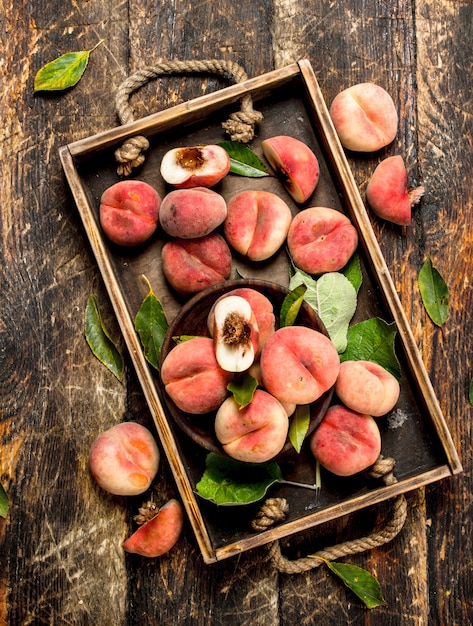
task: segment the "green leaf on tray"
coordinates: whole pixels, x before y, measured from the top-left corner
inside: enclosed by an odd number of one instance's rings
[[[386,605],[386,602],[382,594],[379,583],[369,572],[355,565],[330,561],[322,559],[332,572],[340,578],[346,586],[358,596],[362,600],[366,607],[370,609]],[[320,558],[316,554],[314,558]]]
[[[109,333],[103,322],[99,312],[95,296],[90,294],[87,303],[85,317],[85,335],[87,342],[93,353],[116,377],[118,380],[122,381],[124,372],[124,363],[121,354],[111,338]]]
[[[338,272],[329,272],[322,275],[316,280],[301,270],[297,270],[290,280],[290,289],[294,289],[297,285],[304,284],[307,288],[304,298],[314,309],[324,324],[331,340],[339,353],[343,352],[347,345],[347,333],[349,324],[355,312],[357,304],[357,296],[355,288],[349,280],[342,274]]]
[[[34,86],[34,92],[51,91],[61,91],[70,88],[77,84],[82,77],[87,66],[90,54],[100,43],[90,50],[71,52],[64,54],[43,66],[35,75]]]
[[[249,374],[238,377],[236,377],[228,384],[227,389],[232,393],[235,400],[241,409],[247,406],[252,400],[258,384],[257,380]]]
[[[274,461],[263,463],[250,463],[242,462],[213,453],[209,453],[206,458],[206,469],[202,477],[196,486],[196,493],[201,497],[211,501],[218,505],[238,505],[254,503],[263,498],[270,486],[283,480],[279,465]]]
[[[438,326],[442,326],[445,322],[448,316],[449,308],[449,291],[448,287],[440,273],[433,265],[431,259],[427,258],[420,271],[418,277],[418,283],[424,307],[432,321]]]
[[[219,142],[219,145],[226,150],[230,157],[231,164],[230,173],[255,178],[269,176],[267,168],[258,156],[248,147],[238,142],[229,141]]]
[[[305,294],[307,290],[307,285],[301,284],[292,290],[285,298],[281,306],[280,315],[280,326],[283,327],[293,325],[296,319],[304,299]]]
[[[4,518],[7,516],[9,508],[9,500],[6,492],[2,485],[0,483],[0,516]]]
[[[356,253],[355,253],[346,265],[340,272],[348,279],[355,289],[357,294],[362,284],[363,278],[361,267],[360,256]]]
[[[298,405],[293,415],[292,414],[289,430],[289,438],[295,450],[299,453],[307,433],[310,422],[310,405]]]
[[[139,336],[144,350],[144,355],[146,359],[155,369],[159,370],[159,366],[161,350],[164,337],[168,328],[168,324],[164,310],[159,300],[154,293],[148,280],[144,277],[147,282],[150,290],[144,299],[135,318],[135,329]]]
[[[377,363],[389,371],[400,381],[401,375],[401,368],[395,352],[395,339],[397,331],[395,323],[388,323],[380,318],[374,317],[354,325],[348,329],[347,340],[347,348],[340,356],[340,361],[355,360],[367,360]]]

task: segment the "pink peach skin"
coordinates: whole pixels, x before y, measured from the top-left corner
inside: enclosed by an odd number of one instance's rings
[[[381,218],[399,225],[407,226],[411,224],[412,218],[412,207],[419,202],[424,192],[424,187],[420,186],[409,191],[407,185],[407,174],[403,158],[399,154],[385,159],[378,164],[366,188],[366,199],[370,207],[377,216]]]
[[[381,435],[376,421],[369,415],[358,413],[341,405],[334,405],[329,408],[322,421],[310,438],[310,448],[313,455],[319,462],[321,466],[334,474],[344,477],[351,476],[367,469],[375,463],[379,456],[381,449]]]
[[[373,83],[361,83],[347,88],[338,94],[333,100],[329,110],[332,121],[341,143],[345,149],[360,152],[372,152],[377,151],[391,143],[397,134],[398,124],[398,115],[392,98],[385,89]]]
[[[358,242],[358,233],[348,217],[334,209],[323,207],[312,207],[301,211],[294,217],[288,233],[287,241],[289,252],[294,263],[299,269],[311,274],[319,274],[332,271],[337,271],[344,267],[357,248]]]
[[[227,207],[227,216],[224,223],[224,235],[227,241],[234,250],[253,261],[262,261],[268,259],[278,251],[285,241],[292,218],[291,209],[281,198],[271,192],[246,190],[231,198]]]
[[[115,495],[131,496],[141,494],[149,488],[157,472],[159,466],[160,456],[156,442],[150,431],[140,424],[133,422],[125,422],[115,425],[99,435],[92,444],[89,454],[89,467],[93,477],[102,489]]]
[[[289,423],[285,408],[272,396],[265,391],[257,389],[250,404],[241,409],[232,396],[227,398],[216,413],[215,428],[216,435],[226,453],[233,458],[245,462],[253,462],[258,463],[265,462],[273,458],[282,450],[287,438]]]
[[[160,197],[156,190],[147,183],[136,180],[126,180],[117,183],[107,188],[101,196],[99,211],[99,218],[102,229],[108,238],[113,242],[119,245],[129,247],[138,245],[150,238],[158,226],[161,201]]]
[[[151,558],[160,556],[166,553],[177,543],[182,531],[184,520],[184,513],[182,505],[176,499],[171,499],[162,507],[154,517],[139,527],[122,545],[123,549],[128,553],[132,553]]]
[[[175,148],[168,151],[163,157],[160,169],[163,179],[168,183],[178,188],[211,187],[215,185],[229,173],[231,163],[229,155],[220,145],[210,145]]]
[[[215,356],[213,340],[207,337],[196,337],[177,345],[166,355],[160,370],[161,378],[167,393],[179,409],[190,414],[203,414],[214,411],[220,406],[228,394],[227,387],[232,378],[232,374],[223,370],[218,363]]]
[[[281,402],[299,404],[309,404],[313,402],[334,385],[337,378],[340,366],[339,356],[335,347],[328,337],[317,331],[307,327],[297,326],[289,326],[278,329],[269,337],[264,346],[260,358],[261,372],[264,388]]]
[[[160,209],[160,225],[169,236],[185,239],[189,239],[202,237],[213,231],[222,224],[227,215],[227,207],[225,199],[221,195],[210,189],[203,187],[196,187],[189,189],[176,189],[170,192],[163,198]]]

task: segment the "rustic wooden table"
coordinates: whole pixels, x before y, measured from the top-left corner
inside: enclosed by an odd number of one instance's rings
[[[199,625],[349,624],[462,626],[473,622],[471,416],[468,390],[473,371],[469,338],[473,333],[471,274],[473,266],[472,179],[473,89],[471,69],[473,6],[470,2],[348,0],[340,4],[309,0],[191,2],[136,0],[120,3],[102,0],[2,3],[1,134],[2,175],[1,196],[1,436],[0,479],[10,498],[10,513],[0,521],[0,624]],[[464,472],[407,494],[408,516],[402,532],[389,544],[345,559],[370,571],[378,578],[388,605],[369,611],[322,566],[302,574],[280,574],[263,546],[210,566],[204,564],[189,526],[169,555],[149,560],[124,554],[120,545],[131,529],[135,503],[103,494],[90,478],[87,466],[88,448],[98,432],[129,417],[153,427],[131,363],[123,386],[93,357],[84,340],[84,309],[90,291],[98,292],[107,323],[114,325],[114,317],[57,156],[61,146],[118,125],[113,96],[126,76],[163,58],[184,60],[216,58],[237,61],[251,78],[303,58],[310,59],[327,103],[343,88],[362,81],[378,82],[392,94],[401,117],[398,137],[382,156],[400,153],[405,157],[411,181],[423,182],[427,190],[410,227],[401,229],[373,220],[373,225],[462,462]],[[213,77],[176,76],[151,82],[132,98],[136,118],[227,86],[223,80]],[[33,95],[33,81],[37,69],[64,52],[91,49],[100,41],[78,86],[66,92]],[[281,542],[297,556],[364,533],[373,512],[365,510]],[[450,313],[443,333],[429,321],[419,296],[416,273],[429,255],[450,287]],[[363,191],[375,161],[348,155],[357,184]],[[165,458],[159,476],[159,495],[163,501],[178,494]]]

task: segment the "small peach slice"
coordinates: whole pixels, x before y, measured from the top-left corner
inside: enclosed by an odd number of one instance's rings
[[[377,424],[373,417],[353,411],[341,405],[334,405],[329,408],[322,421],[310,438],[310,448],[313,455],[319,462],[322,467],[339,476],[350,476],[365,470],[374,464],[378,458],[381,450],[381,435]]]
[[[263,140],[261,144],[263,153],[270,165],[282,182],[284,186],[296,203],[303,203],[308,199],[316,188],[319,178],[319,166],[318,159],[308,145],[293,137],[281,135]]]
[[[385,89],[373,83],[360,83],[347,88],[338,94],[332,102],[329,110],[332,121],[341,143],[346,149],[359,152],[373,152],[379,150],[392,142],[396,135],[398,127],[398,116],[394,102]]]
[[[256,390],[250,404],[241,409],[233,397],[227,398],[217,412],[215,422],[215,432],[226,453],[233,458],[245,462],[265,462],[276,456],[283,448],[287,438],[289,423],[286,411],[279,401],[264,390]]]
[[[377,216],[381,218],[399,225],[407,226],[411,224],[412,216],[412,207],[419,202],[424,192],[424,187],[420,186],[408,191],[407,182],[407,174],[403,158],[399,154],[385,159],[378,164],[366,188],[366,199],[370,207]]]
[[[122,544],[123,549],[128,553],[132,553],[151,558],[160,556],[166,553],[177,543],[182,531],[184,520],[184,511],[181,503],[174,499],[170,499],[164,506],[160,508],[157,514],[148,521],[143,524]]]
[[[160,171],[163,178],[166,182],[178,188],[205,187],[212,187],[227,175],[230,169],[230,158],[227,152],[219,145],[205,145],[203,146],[182,147],[169,150],[164,156],[161,163]]]
[[[239,296],[230,295],[218,300],[213,309],[213,334],[217,363],[226,371],[236,373],[246,371],[253,363],[258,345],[258,329],[255,316],[247,299]]]
[[[271,192],[246,190],[232,197],[227,206],[227,216],[224,223],[224,234],[227,241],[234,250],[253,261],[262,261],[268,259],[278,251],[285,241],[292,217],[291,210],[284,200]]]
[[[301,211],[293,218],[287,237],[288,248],[294,264],[300,269],[311,274],[320,274],[325,272],[336,271],[344,267],[355,251],[358,244],[358,233],[348,217],[335,209],[324,207],[311,207]]]

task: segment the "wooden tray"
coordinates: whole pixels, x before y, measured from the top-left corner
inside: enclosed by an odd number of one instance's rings
[[[61,162],[116,315],[189,519],[205,562],[212,563],[376,503],[460,472],[462,468],[444,419],[346,159],[333,127],[315,76],[307,60],[289,66],[223,89],[131,123],[70,144],[60,149]],[[159,258],[164,236],[160,233],[138,250],[123,250],[113,246],[103,237],[98,222],[99,199],[104,189],[118,180],[114,151],[125,139],[139,134],[146,135],[151,144],[144,164],[133,176],[156,187],[162,197],[167,192],[159,173],[159,163],[165,151],[176,146],[218,142],[226,140],[221,125],[237,107],[239,99],[250,93],[255,107],[265,116],[250,147],[261,156],[260,143],[264,138],[280,134],[295,136],[312,147],[319,159],[321,171],[319,186],[305,206],[329,206],[346,213],[358,229],[363,276],[354,322],[376,316],[397,325],[396,351],[402,366],[402,393],[396,410],[405,420],[401,427],[386,417],[379,421],[382,437],[382,454],[395,458],[397,483],[389,486],[374,484],[363,477],[340,478],[324,473],[322,490],[317,500],[313,491],[283,486],[272,487],[269,494],[288,498],[290,509],[286,522],[260,533],[252,532],[250,524],[261,504],[238,507],[218,507],[198,497],[194,490],[205,468],[206,452],[181,431],[168,415],[160,394],[156,373],[147,365],[133,321],[148,288],[143,276],[147,277],[171,321],[183,305],[185,299],[175,298],[162,275]],[[283,250],[270,261],[256,265],[234,256],[234,265],[242,276],[288,284],[289,272],[287,253]],[[215,189],[227,198],[244,189],[265,189],[282,195],[295,213],[299,210],[274,178],[252,179],[229,175]],[[304,452],[282,460],[283,475],[288,479],[314,483],[315,464]]]

